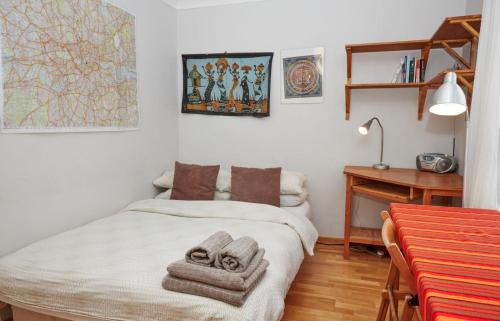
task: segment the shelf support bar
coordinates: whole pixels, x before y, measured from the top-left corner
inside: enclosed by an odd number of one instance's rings
[[[466,94],[467,104],[468,114],[466,119],[468,120],[469,114],[470,116],[472,102],[473,92],[469,90],[467,90],[467,96]]]
[[[350,84],[351,84],[352,78],[352,49],[350,48],[346,48],[347,58],[347,83]]]
[[[469,50],[470,67],[474,72],[476,68],[476,61],[477,47],[478,43],[477,39],[473,38],[470,42],[470,52]]]
[[[429,87],[425,85],[421,87],[419,87],[418,106],[418,111],[417,116],[419,121],[421,121],[423,117],[428,88]],[[431,41],[427,46],[423,47],[421,51],[421,56],[424,61],[425,65],[427,65],[432,45]]]
[[[426,64],[428,61],[429,56],[432,45],[432,43],[427,44],[429,45],[424,46],[421,50],[421,54],[422,60],[423,58]]]
[[[467,68],[465,69],[471,69],[471,65],[461,56],[452,48],[450,47],[446,41],[442,41],[441,44],[447,53],[454,59],[461,64]]]
[[[422,48],[421,51],[421,58],[423,59],[425,66],[427,66],[430,53],[431,48],[432,46],[432,42],[429,42],[429,44]],[[425,78],[425,73],[424,76]],[[426,67],[425,69],[427,69]],[[425,79],[424,80],[425,82]]]
[[[457,77],[458,81],[470,91],[472,92],[473,88],[473,85],[461,75],[457,75]]]
[[[475,39],[479,39],[480,35],[480,33],[475,29],[466,21],[461,21],[460,23],[464,29],[470,33]]]
[[[345,105],[346,103],[345,110],[345,118],[346,120],[350,120],[350,113],[351,95],[351,88],[347,86],[345,86]]]
[[[471,71],[475,74],[476,65],[477,59],[477,51],[478,41],[476,38],[472,38],[470,42],[469,54],[469,58],[471,69]],[[473,93],[473,89],[468,88],[467,91],[467,99],[468,113],[470,116],[472,101]]]
[[[352,81],[352,50],[350,47],[346,47],[347,59],[347,85],[351,85]],[[345,119],[348,120],[350,119],[350,115],[351,93],[351,88],[347,86],[345,88]]]
[[[428,88],[427,86],[423,86],[419,88],[418,107],[418,118],[419,122],[423,117],[423,113],[425,105],[427,94]]]

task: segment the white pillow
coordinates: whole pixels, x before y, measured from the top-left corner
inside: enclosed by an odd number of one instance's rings
[[[230,200],[231,196],[231,194],[230,193],[222,192],[218,192],[216,191],[215,193],[214,200]],[[170,199],[172,191],[173,190],[169,189],[168,190],[159,194],[154,198],[156,199]]]
[[[299,206],[305,202],[308,196],[308,192],[304,188],[302,193],[297,195],[286,194],[280,195],[280,207],[294,207]]]
[[[171,189],[167,190],[159,194],[154,198],[156,199],[170,199],[171,194],[171,190],[169,190]]]
[[[280,194],[285,195],[301,195],[304,191],[304,186],[306,179],[304,174],[297,172],[283,170],[281,174],[280,189]],[[221,170],[219,172],[216,184],[217,191],[222,192],[231,192],[231,174],[229,170]],[[153,182],[153,185],[157,187],[170,189],[173,187],[174,171],[165,171],[162,175]]]
[[[280,190],[281,195],[300,195],[305,191],[304,187],[306,180],[306,176],[300,172],[288,171],[282,171],[281,175]]]
[[[231,200],[231,193],[227,192],[222,192],[216,191],[215,194],[214,199],[217,200]]]
[[[159,188],[166,188],[170,189],[173,187],[174,175],[174,171],[169,171],[167,170],[159,177],[153,181],[153,185]]]
[[[225,170],[219,170],[218,176],[216,184],[216,189],[221,192],[229,192],[231,189],[231,176],[229,171]],[[174,171],[167,170],[159,177],[153,181],[153,185],[159,188],[165,188],[169,189],[173,188],[174,176]]]
[[[230,171],[221,169],[219,172],[216,184],[216,189],[220,192],[231,192],[231,173]]]
[[[300,205],[304,203],[308,196],[308,192],[304,189],[303,193],[296,195],[280,195],[280,207],[295,207]],[[231,193],[227,192],[220,192],[216,191],[215,193],[214,200],[224,200],[226,201],[231,199]],[[158,199],[170,199],[171,195],[171,189],[166,191],[159,194],[154,198]]]

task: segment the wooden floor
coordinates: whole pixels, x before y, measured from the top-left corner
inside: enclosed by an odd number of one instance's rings
[[[381,259],[366,253],[351,252],[350,260],[344,260],[342,254],[343,246],[335,246],[317,245],[315,252],[315,256],[306,258],[286,298],[285,315],[281,321],[375,321],[380,300],[380,290],[384,286],[389,264],[389,258]]]

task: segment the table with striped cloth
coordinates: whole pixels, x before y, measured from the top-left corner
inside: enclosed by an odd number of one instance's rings
[[[416,281],[423,321],[490,320],[500,320],[500,215],[498,211],[401,204],[391,204],[390,214],[395,224],[400,245]]]

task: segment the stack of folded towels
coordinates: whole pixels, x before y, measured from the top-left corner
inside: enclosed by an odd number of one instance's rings
[[[269,262],[263,258],[265,253],[265,249],[259,249],[257,242],[250,237],[241,237],[235,241],[227,232],[218,232],[187,252],[184,259],[170,264],[167,269],[169,274],[163,279],[163,287],[168,290],[178,292],[207,297],[228,303],[237,306],[243,305],[247,296],[258,283],[268,267]]]

